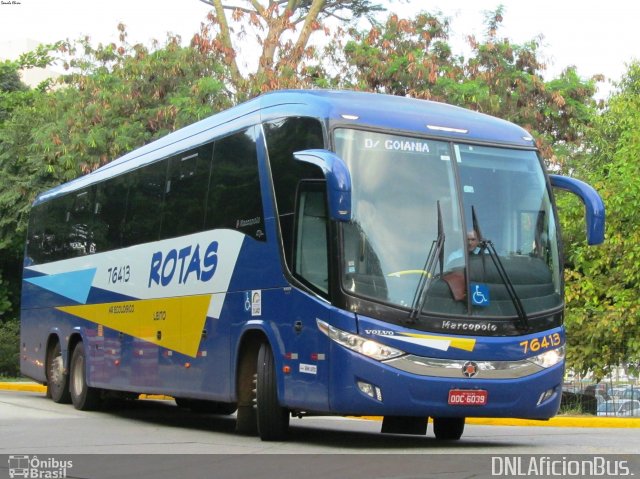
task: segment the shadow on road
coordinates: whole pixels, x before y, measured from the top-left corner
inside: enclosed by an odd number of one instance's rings
[[[292,417],[288,441],[298,444],[304,444],[342,449],[346,452],[362,449],[379,449],[388,452],[448,447],[453,451],[460,450],[470,453],[488,447],[507,450],[513,447],[526,446],[526,440],[504,442],[504,437],[498,442],[470,437],[455,441],[443,441],[434,439],[430,424],[427,436],[417,436],[390,434],[383,434],[379,432],[380,425],[379,421],[343,421],[313,417],[300,419]],[[228,416],[193,412],[176,406],[172,401],[134,400],[130,401],[110,400],[99,413],[113,415],[130,420],[170,427],[235,435],[235,415]],[[363,429],[363,425],[367,431],[354,429]]]

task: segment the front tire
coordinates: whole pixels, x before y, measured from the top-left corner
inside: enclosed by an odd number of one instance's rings
[[[82,342],[78,342],[73,352],[70,367],[70,374],[69,389],[72,403],[77,410],[97,410],[101,403],[101,391],[95,388],[89,387],[86,380],[86,374],[87,364],[85,350]]]
[[[257,382],[256,389],[257,411],[257,422],[259,437],[264,441],[271,441],[282,440],[287,436],[289,424],[289,411],[285,408],[281,407],[278,400],[277,391],[277,378],[274,359],[272,351],[270,347],[267,343],[263,343],[260,348],[258,355],[257,368]]]
[[[62,356],[60,343],[56,342],[49,350],[47,354],[47,397],[50,397],[55,403],[67,404],[71,402],[70,392],[68,386],[68,376],[65,371],[64,365],[64,361]]]
[[[459,440],[463,434],[465,423],[465,417],[451,417],[445,418],[439,417],[441,418],[433,418],[433,430],[437,440]]]

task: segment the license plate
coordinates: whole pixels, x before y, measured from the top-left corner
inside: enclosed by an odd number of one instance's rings
[[[468,390],[454,389],[449,391],[448,402],[449,405],[472,406],[483,406],[487,404],[488,400],[488,392],[485,390]]]

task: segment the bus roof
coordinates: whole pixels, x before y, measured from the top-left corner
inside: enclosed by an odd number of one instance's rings
[[[92,172],[39,195],[34,204],[40,203],[59,195],[74,191],[172,155],[189,150],[212,139],[267,120],[289,116],[309,116],[326,120],[332,125],[370,127],[406,133],[415,133],[453,141],[494,144],[530,149],[535,147],[535,143],[527,131],[513,123],[463,108],[436,102],[382,94],[351,91],[319,90],[282,90],[265,94],[185,127],[132,151]]]

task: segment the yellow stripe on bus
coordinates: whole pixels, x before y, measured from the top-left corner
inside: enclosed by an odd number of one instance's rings
[[[414,338],[421,339],[437,341],[444,341],[449,342],[450,347],[467,351],[473,351],[476,343],[475,339],[431,335],[411,333],[401,333],[401,335]]]
[[[154,299],[59,307],[57,309],[97,324],[191,357],[196,357],[212,295],[198,295],[182,297]]]

